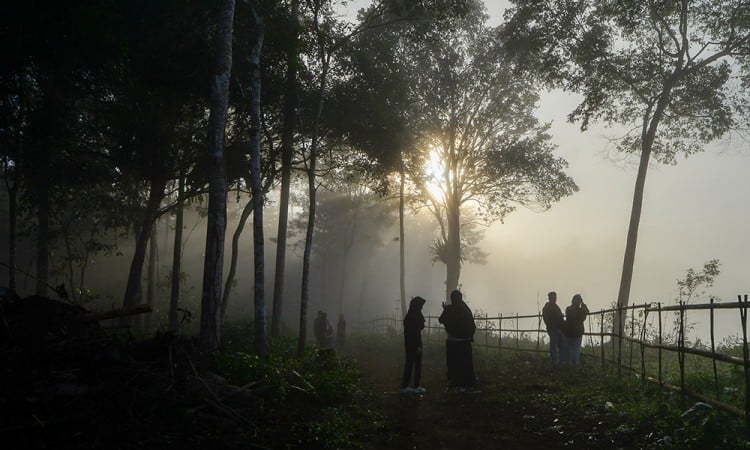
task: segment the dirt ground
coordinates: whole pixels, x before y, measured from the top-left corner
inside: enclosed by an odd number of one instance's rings
[[[658,448],[656,432],[646,435],[643,430],[636,432],[629,428],[623,416],[607,404],[607,391],[597,392],[598,387],[587,380],[586,370],[552,371],[548,362],[534,354],[510,357],[504,361],[491,363],[481,355],[486,349],[474,348],[475,364],[478,383],[477,389],[471,392],[461,392],[447,387],[445,376],[444,350],[434,343],[424,350],[422,386],[427,390],[424,395],[402,394],[398,392],[404,361],[392,358],[385,352],[363,349],[352,351],[362,370],[363,384],[372,394],[372,409],[382,412],[385,425],[381,433],[367,438],[367,449],[541,449],[568,448],[583,449]],[[589,392],[582,399],[575,396],[583,389]]]

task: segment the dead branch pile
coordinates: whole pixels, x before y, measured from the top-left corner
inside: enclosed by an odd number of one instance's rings
[[[237,387],[202,367],[193,340],[171,333],[162,333],[143,341],[112,335],[100,326],[99,321],[150,312],[147,306],[103,312],[90,312],[78,305],[38,296],[21,299],[6,292],[0,299],[0,447],[16,448],[253,448],[250,443],[258,432],[253,423],[251,409],[258,383]]]

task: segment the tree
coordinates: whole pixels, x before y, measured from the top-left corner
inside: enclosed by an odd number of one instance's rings
[[[746,3],[728,0],[620,1],[579,0],[564,2],[515,0],[504,34],[510,47],[518,56],[522,64],[532,67],[550,85],[582,94],[582,101],[568,116],[569,121],[580,121],[583,131],[595,120],[608,125],[620,124],[628,127],[628,132],[618,141],[618,150],[639,158],[617,304],[624,308],[629,302],[647,170],[652,159],[662,163],[675,164],[677,155],[688,155],[701,151],[704,145],[723,136],[735,126],[735,114],[743,100],[731,92],[733,73],[742,66],[732,61],[746,59],[750,50],[750,8]],[[622,333],[625,318],[623,314],[616,323],[617,332]]]
[[[215,72],[211,87],[211,96],[208,135],[207,155],[209,182],[209,205],[201,307],[201,319],[200,348],[204,354],[209,355],[217,351],[219,346],[220,326],[219,306],[221,299],[222,275],[226,224],[226,210],[227,184],[224,154],[224,141],[228,104],[228,95],[232,61],[232,41],[235,4],[234,0],[221,0],[217,12],[217,29],[215,37]]]
[[[568,163],[553,155],[546,124],[538,124],[533,112],[538,99],[533,82],[528,77],[518,76],[517,70],[504,55],[496,31],[474,22],[420,48],[414,56],[420,70],[414,98],[423,112],[420,124],[422,153],[417,154],[411,174],[439,225],[439,233],[434,248],[437,259],[446,264],[446,295],[458,287],[462,262],[470,260],[469,246],[463,234],[478,220],[484,225],[501,219],[519,204],[546,210],[554,202],[578,189],[573,180],[563,172]]]
[[[264,23],[260,4],[258,0],[254,0],[250,3],[253,20],[253,43],[249,57],[250,69],[250,90],[251,94],[250,103],[251,128],[250,141],[250,182],[252,195],[253,211],[254,296],[255,352],[260,355],[265,355],[267,351],[266,326],[264,247],[263,220],[263,201],[264,195],[262,183],[261,162],[261,69],[260,57],[263,46],[264,30]]]
[[[299,9],[299,0],[291,0],[289,43],[286,49],[286,87],[283,116],[281,150],[281,179],[277,236],[277,246],[274,279],[271,330],[271,336],[278,336],[280,331],[286,255],[288,222],[292,163],[294,151],[294,134],[297,117],[297,85],[298,45],[299,23],[298,19]]]

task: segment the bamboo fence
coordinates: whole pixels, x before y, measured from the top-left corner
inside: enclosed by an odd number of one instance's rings
[[[749,306],[748,295],[737,295],[738,302],[720,303],[711,299],[709,303],[664,305],[660,303],[645,303],[592,311],[588,315],[585,336],[587,340],[581,355],[608,373],[616,372],[620,378],[625,372],[640,379],[645,383],[654,383],[666,390],[677,392],[685,398],[695,399],[742,418],[750,429],[750,351],[748,346],[747,313]],[[499,314],[493,317],[486,314],[475,314],[477,329],[474,346],[501,351],[528,352],[548,354],[546,331],[543,326],[542,313],[532,314]],[[716,346],[716,310],[736,310],[739,314],[741,357],[719,352]],[[744,381],[744,409],[723,401],[717,362],[741,367]],[[692,391],[686,385],[686,354],[711,361],[713,388],[710,393]],[[711,347],[703,348],[691,345],[687,337],[691,325],[687,320],[688,311],[709,311],[708,330]],[[401,318],[379,318],[372,321],[371,331],[383,334],[400,332],[402,327]],[[665,377],[664,362],[666,354],[676,354],[678,364],[678,382],[669,382]],[[444,334],[444,329],[435,316],[426,316],[425,332],[427,336]],[[666,316],[671,314],[673,319],[671,332],[675,334],[673,343],[668,342],[664,322]],[[622,333],[616,333],[612,326],[623,313],[628,319]],[[650,368],[655,353],[656,367]]]

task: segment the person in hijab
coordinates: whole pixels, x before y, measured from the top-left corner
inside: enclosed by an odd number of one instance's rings
[[[584,332],[584,323],[589,313],[587,306],[583,302],[581,294],[575,294],[571,300],[571,304],[565,309],[565,331],[568,347],[568,352],[571,364],[576,367],[579,363],[580,359],[582,339]]]
[[[443,311],[438,321],[443,324],[447,333],[446,348],[446,358],[448,382],[450,387],[457,387],[461,390],[475,386],[476,382],[473,366],[472,346],[473,336],[476,329],[472,311],[464,301],[462,293],[456,289],[450,293],[450,305],[443,304]]]
[[[421,331],[425,328],[425,320],[421,310],[426,301],[424,298],[418,296],[411,299],[407,314],[403,320],[404,330],[405,356],[405,365],[401,389],[400,393],[416,393],[420,394],[426,392],[425,388],[420,387],[422,351]],[[413,384],[410,388],[409,384],[413,368],[414,374]]]

